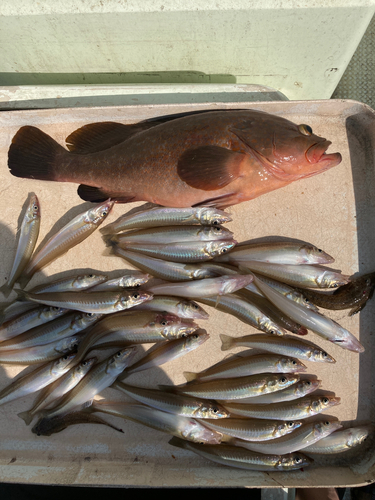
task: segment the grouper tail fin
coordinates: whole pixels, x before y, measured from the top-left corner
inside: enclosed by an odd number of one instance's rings
[[[20,128],[13,138],[8,154],[8,166],[11,174],[17,177],[43,180],[58,181],[64,180],[59,175],[59,166],[62,157],[68,156],[71,154],[64,148],[48,135],[36,127],[30,126],[25,126]]]

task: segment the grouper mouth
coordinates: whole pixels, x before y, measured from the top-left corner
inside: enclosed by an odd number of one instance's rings
[[[324,140],[324,141],[316,143],[309,147],[305,154],[307,161],[312,164],[319,164],[320,167],[323,166],[323,168],[319,168],[319,172],[320,172],[337,165],[341,162],[342,158],[341,153],[333,153],[327,154],[326,151],[331,144],[331,141]]]
[[[310,165],[310,169],[307,165],[302,169],[297,168],[294,172],[286,172],[280,164],[280,166],[271,161],[255,149],[248,147],[248,152],[254,156],[271,175],[283,181],[290,182],[298,179],[312,176],[325,171],[337,165],[342,161],[342,157],[340,153],[333,153],[327,154],[326,151],[331,144],[331,142],[325,139],[320,142],[315,143],[306,150],[305,155],[306,162]]]

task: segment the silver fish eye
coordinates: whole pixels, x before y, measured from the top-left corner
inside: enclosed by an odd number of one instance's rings
[[[287,381],[286,377],[282,377],[280,380],[281,383],[285,383]]]
[[[217,408],[214,408],[212,409],[213,413],[216,413],[214,414],[218,413],[218,409]]]
[[[323,402],[324,404],[328,404],[329,400],[328,398],[323,398]]]
[[[311,382],[310,381],[306,381],[306,385],[309,386],[311,385]]]
[[[132,297],[135,299],[139,298],[139,292],[138,294],[137,292],[133,294]]]
[[[302,462],[302,458],[297,456],[296,458],[295,456],[295,463],[297,464],[301,462]]]
[[[292,422],[288,422],[287,424],[289,428],[292,428],[294,425],[294,423]]]
[[[164,321],[161,321],[161,325],[164,326],[166,326],[168,324],[166,320],[162,320]]]

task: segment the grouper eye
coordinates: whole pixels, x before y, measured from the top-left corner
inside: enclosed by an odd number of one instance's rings
[[[302,124],[297,127],[302,134],[307,136],[312,135],[313,132],[311,127],[310,126],[305,124]]]

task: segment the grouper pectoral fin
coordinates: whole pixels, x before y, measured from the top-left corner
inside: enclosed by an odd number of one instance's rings
[[[237,152],[214,145],[208,145],[186,150],[179,159],[177,169],[178,176],[191,187],[208,191],[217,190],[227,185],[239,177],[241,164],[245,157],[244,153]]]

